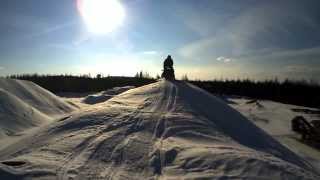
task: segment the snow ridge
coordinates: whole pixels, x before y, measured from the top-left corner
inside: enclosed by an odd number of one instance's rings
[[[56,122],[32,135],[28,138],[0,152],[0,159],[3,163],[0,167],[0,177],[27,179],[291,179],[315,179],[319,178],[304,161],[276,141],[222,101],[204,91],[183,82],[158,81],[160,82],[127,91],[103,103],[99,103],[96,108],[91,108],[68,119]]]
[[[38,126],[44,123],[48,123],[55,118],[75,110],[75,108],[66,103],[53,94],[46,90],[33,83],[26,81],[7,79],[0,78],[0,139],[8,136],[17,136],[23,131],[32,127]]]

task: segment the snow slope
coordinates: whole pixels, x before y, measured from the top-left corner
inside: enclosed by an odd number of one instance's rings
[[[260,129],[235,110],[217,98],[191,85],[181,82],[160,81],[153,84],[130,90],[115,97],[106,102],[97,104],[95,108],[88,109],[68,119],[55,122],[29,135],[19,142],[0,151],[0,179],[7,179],[291,179],[318,179],[319,177],[305,162]]]
[[[24,102],[15,96],[6,91],[0,89],[0,138],[3,138],[9,135],[15,135],[15,133],[20,132],[31,127],[33,127],[48,121],[50,120],[50,118]]]
[[[21,132],[32,127],[39,126],[44,123],[47,123],[56,117],[60,116],[64,114],[69,113],[75,109],[71,106],[63,101],[59,98],[48,91],[38,86],[33,83],[26,81],[7,79],[0,78],[0,140],[8,136],[17,135]]]
[[[320,120],[320,110],[318,109],[311,108],[286,104],[265,100],[254,100],[242,97],[235,98],[229,97],[228,100],[231,106],[237,110],[259,127],[275,138],[277,140],[283,144],[315,166],[320,173],[320,150],[307,145],[300,141],[301,137],[296,133],[291,130],[291,121],[294,117],[299,116],[304,116],[308,121],[315,120]]]
[[[91,95],[89,95],[82,100],[83,103],[92,105],[95,104],[104,102],[113,97],[116,95],[120,94],[130,89],[134,88],[134,86],[125,86],[123,87],[117,87],[103,91],[99,93]]]
[[[33,83],[28,81],[9,79],[0,78],[0,88],[14,95],[26,103],[33,107],[37,109],[41,112],[48,115],[53,116],[58,116],[64,113],[68,113],[76,109],[73,109],[75,108],[71,106],[50,92]]]

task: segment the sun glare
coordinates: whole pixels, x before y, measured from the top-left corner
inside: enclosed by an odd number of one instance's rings
[[[100,34],[105,34],[111,32],[121,25],[125,17],[125,11],[119,0],[77,0],[78,6],[78,8],[83,19],[89,31],[93,33]]]

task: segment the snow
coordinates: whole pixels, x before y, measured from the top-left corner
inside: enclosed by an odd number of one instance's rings
[[[0,78],[0,88],[14,95],[26,103],[43,113],[52,116],[60,116],[61,114],[68,113],[76,109],[73,109],[75,108],[71,106],[50,92],[31,82],[27,81],[8,79]]]
[[[0,90],[0,120],[1,118],[0,125],[0,138],[5,137],[9,135],[13,135],[24,130],[48,121],[52,119],[51,118],[40,112],[38,110],[27,104],[15,96],[8,92],[1,89]]]
[[[43,124],[48,123],[54,119],[62,116],[76,109],[48,91],[40,87],[33,83],[26,81],[7,79],[0,78],[0,140],[1,144],[0,147],[5,145],[7,142],[3,141],[4,138],[8,136],[18,136],[22,135],[22,132],[30,128],[42,125]]]
[[[320,120],[319,109],[311,108],[280,103],[267,100],[253,100],[248,98],[242,97],[228,97],[230,98],[225,98],[230,105],[237,110],[251,121],[256,125],[265,131],[287,147],[292,151],[302,157],[310,163],[320,171],[320,151],[300,141],[301,137],[297,134],[291,130],[291,121],[294,117],[299,116],[304,116],[308,121],[315,120]]]
[[[311,114],[301,113],[293,111],[295,109],[313,109],[309,108],[291,105],[265,100],[252,100],[244,98],[229,99],[236,103],[230,104],[261,128],[266,130],[270,134],[275,136],[286,135],[291,135],[295,133],[291,129],[291,120],[295,117],[299,115],[303,115],[309,119],[316,119],[317,117]],[[255,101],[251,104],[250,101]]]
[[[106,101],[88,106],[83,106],[80,112],[75,113],[69,118],[56,121],[28,134],[20,141],[0,150],[0,179],[7,179],[318,179],[319,177],[312,167],[301,158],[263,131],[242,115],[223,101],[189,84],[182,82],[160,81],[149,85],[129,90]]]
[[[113,97],[116,95],[120,94],[130,89],[134,88],[134,86],[126,86],[122,87],[117,87],[100,92],[100,93],[89,95],[82,100],[83,103],[92,105],[95,104],[104,102]]]

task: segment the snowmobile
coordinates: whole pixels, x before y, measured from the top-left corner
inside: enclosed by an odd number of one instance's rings
[[[167,80],[175,80],[174,69],[172,68],[165,68],[162,73],[161,77],[166,79]]]
[[[163,70],[161,77],[166,79],[167,80],[175,80],[174,70],[173,65],[173,61],[170,55],[167,55],[169,56],[165,59],[164,63]]]

